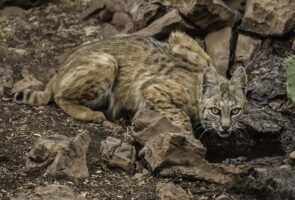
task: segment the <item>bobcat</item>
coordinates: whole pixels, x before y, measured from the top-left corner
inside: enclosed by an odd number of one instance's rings
[[[15,94],[14,99],[15,103],[23,103],[35,105],[46,105],[52,100],[68,114],[76,119],[100,123],[106,120],[104,113],[94,109],[108,103],[108,111],[114,118],[120,110],[125,109],[136,112],[140,108],[147,105],[169,119],[176,125],[181,127],[188,133],[192,133],[191,118],[196,119],[207,129],[215,130],[220,137],[228,137],[239,125],[238,120],[242,114],[246,100],[245,93],[247,78],[243,66],[236,69],[230,80],[218,75],[209,57],[194,39],[181,32],[173,32],[166,43],[162,43],[150,37],[136,36],[128,36],[115,38],[83,44],[70,54],[47,85],[45,91],[36,91],[28,89]]]

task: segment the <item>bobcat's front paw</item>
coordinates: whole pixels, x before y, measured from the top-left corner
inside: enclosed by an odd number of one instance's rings
[[[100,112],[96,111],[98,112],[93,112],[92,120],[90,120],[96,123],[100,123],[99,124],[105,121],[106,121],[106,119],[105,115],[101,112]]]

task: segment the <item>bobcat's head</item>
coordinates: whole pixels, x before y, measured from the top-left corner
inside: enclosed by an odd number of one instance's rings
[[[207,130],[213,130],[221,137],[228,137],[232,132],[240,127],[239,120],[243,113],[243,111],[246,101],[246,95],[245,97],[246,90],[247,78],[244,67],[237,68],[233,74],[232,78],[228,80],[218,75],[216,71],[213,67],[209,67],[203,72],[202,89],[201,96],[199,100],[199,116],[202,126]]]

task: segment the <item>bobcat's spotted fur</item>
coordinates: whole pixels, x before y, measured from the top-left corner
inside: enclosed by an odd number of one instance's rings
[[[135,36],[121,37],[90,43],[83,44],[71,53],[48,84],[45,91],[39,91],[27,90],[19,92],[15,95],[14,101],[18,103],[24,103],[36,105],[46,105],[49,101],[53,100],[67,113],[73,117],[82,120],[100,123],[105,120],[105,116],[102,112],[93,110],[108,102],[108,110],[114,117],[122,108],[136,112],[140,107],[147,105],[161,113],[177,125],[183,128],[188,132],[192,132],[191,118],[196,118],[207,128],[212,128],[222,137],[228,136],[231,131],[237,127],[237,120],[241,116],[245,102],[246,73],[242,67],[236,69],[230,81],[217,74],[209,57],[203,50],[198,43],[184,33],[176,32],[171,34],[167,43],[162,43],[150,37]]]

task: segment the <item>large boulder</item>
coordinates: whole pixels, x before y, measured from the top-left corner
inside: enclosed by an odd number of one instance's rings
[[[253,38],[253,37],[245,35],[241,33],[238,36],[236,49],[235,54],[235,62],[244,63],[242,64],[247,65],[248,63],[252,58],[255,52],[260,48],[261,44],[261,40]]]
[[[226,75],[228,68],[230,56],[230,52],[231,42],[232,31],[231,27],[226,27],[224,28],[219,30],[215,32],[209,33],[205,38],[206,51],[212,59],[215,67],[217,71],[220,75],[226,76]]]
[[[257,33],[261,35],[274,35],[281,36],[289,32],[294,29],[295,25],[295,1],[289,0],[247,0],[246,8],[241,28],[246,31]]]

